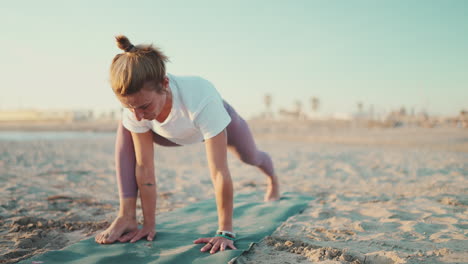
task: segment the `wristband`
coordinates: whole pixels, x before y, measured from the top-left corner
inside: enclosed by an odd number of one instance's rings
[[[217,230],[216,235],[220,235],[227,236],[233,239],[237,238],[236,237],[236,234],[232,232],[228,231]]]
[[[222,237],[233,241],[236,239],[225,235],[218,234],[214,235],[217,237]]]

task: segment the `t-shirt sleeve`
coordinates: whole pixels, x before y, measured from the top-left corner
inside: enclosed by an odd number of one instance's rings
[[[204,140],[209,139],[217,135],[226,128],[231,121],[231,118],[225,108],[223,104],[222,99],[216,98],[211,100],[203,107],[199,113],[195,118],[194,123],[200,130],[203,136]]]
[[[150,130],[150,127],[147,125],[145,120],[137,121],[134,115],[129,109],[125,108],[122,113],[122,125],[128,130],[135,133],[142,133],[146,132]]]

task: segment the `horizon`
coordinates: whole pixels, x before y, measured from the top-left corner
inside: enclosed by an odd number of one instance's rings
[[[265,111],[264,96],[271,93],[273,99],[272,106],[276,113],[281,108],[292,110],[296,100],[301,100],[304,112],[311,113],[310,99],[315,96],[321,101],[319,113],[326,115],[337,113],[356,113],[358,101],[363,103],[365,112],[372,104],[376,112],[388,112],[402,108],[439,116],[454,116],[467,109],[468,87],[468,33],[468,1],[389,1],[385,2],[365,1],[303,1],[291,2],[273,1],[222,3],[214,1],[202,1],[195,3],[168,3],[161,1],[142,1],[129,7],[125,1],[64,3],[59,1],[31,2],[27,5],[17,2],[5,3],[0,13],[0,24],[9,26],[0,37],[5,52],[0,69],[3,73],[2,93],[0,109],[67,109],[118,110],[120,106],[108,83],[108,71],[112,58],[120,52],[114,41],[114,35],[125,34],[133,44],[152,43],[161,48],[172,60],[167,66],[168,72],[177,75],[199,75],[213,82],[223,97],[246,119]]]

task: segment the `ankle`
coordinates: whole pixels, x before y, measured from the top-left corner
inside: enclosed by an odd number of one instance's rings
[[[123,214],[119,212],[118,216],[116,217],[119,218],[129,221],[136,221],[136,216],[135,214],[131,214],[125,213]]]
[[[277,184],[278,180],[277,176],[275,175],[270,175],[266,178],[268,179],[268,184],[273,185],[273,184]]]
[[[124,198],[120,200],[120,203],[118,217],[120,217],[131,220],[136,219],[136,198],[130,197],[132,198]]]

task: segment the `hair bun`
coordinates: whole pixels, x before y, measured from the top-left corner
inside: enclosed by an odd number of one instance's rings
[[[117,44],[118,48],[126,52],[130,52],[134,47],[134,46],[129,40],[126,36],[122,35],[119,35],[115,37]]]

